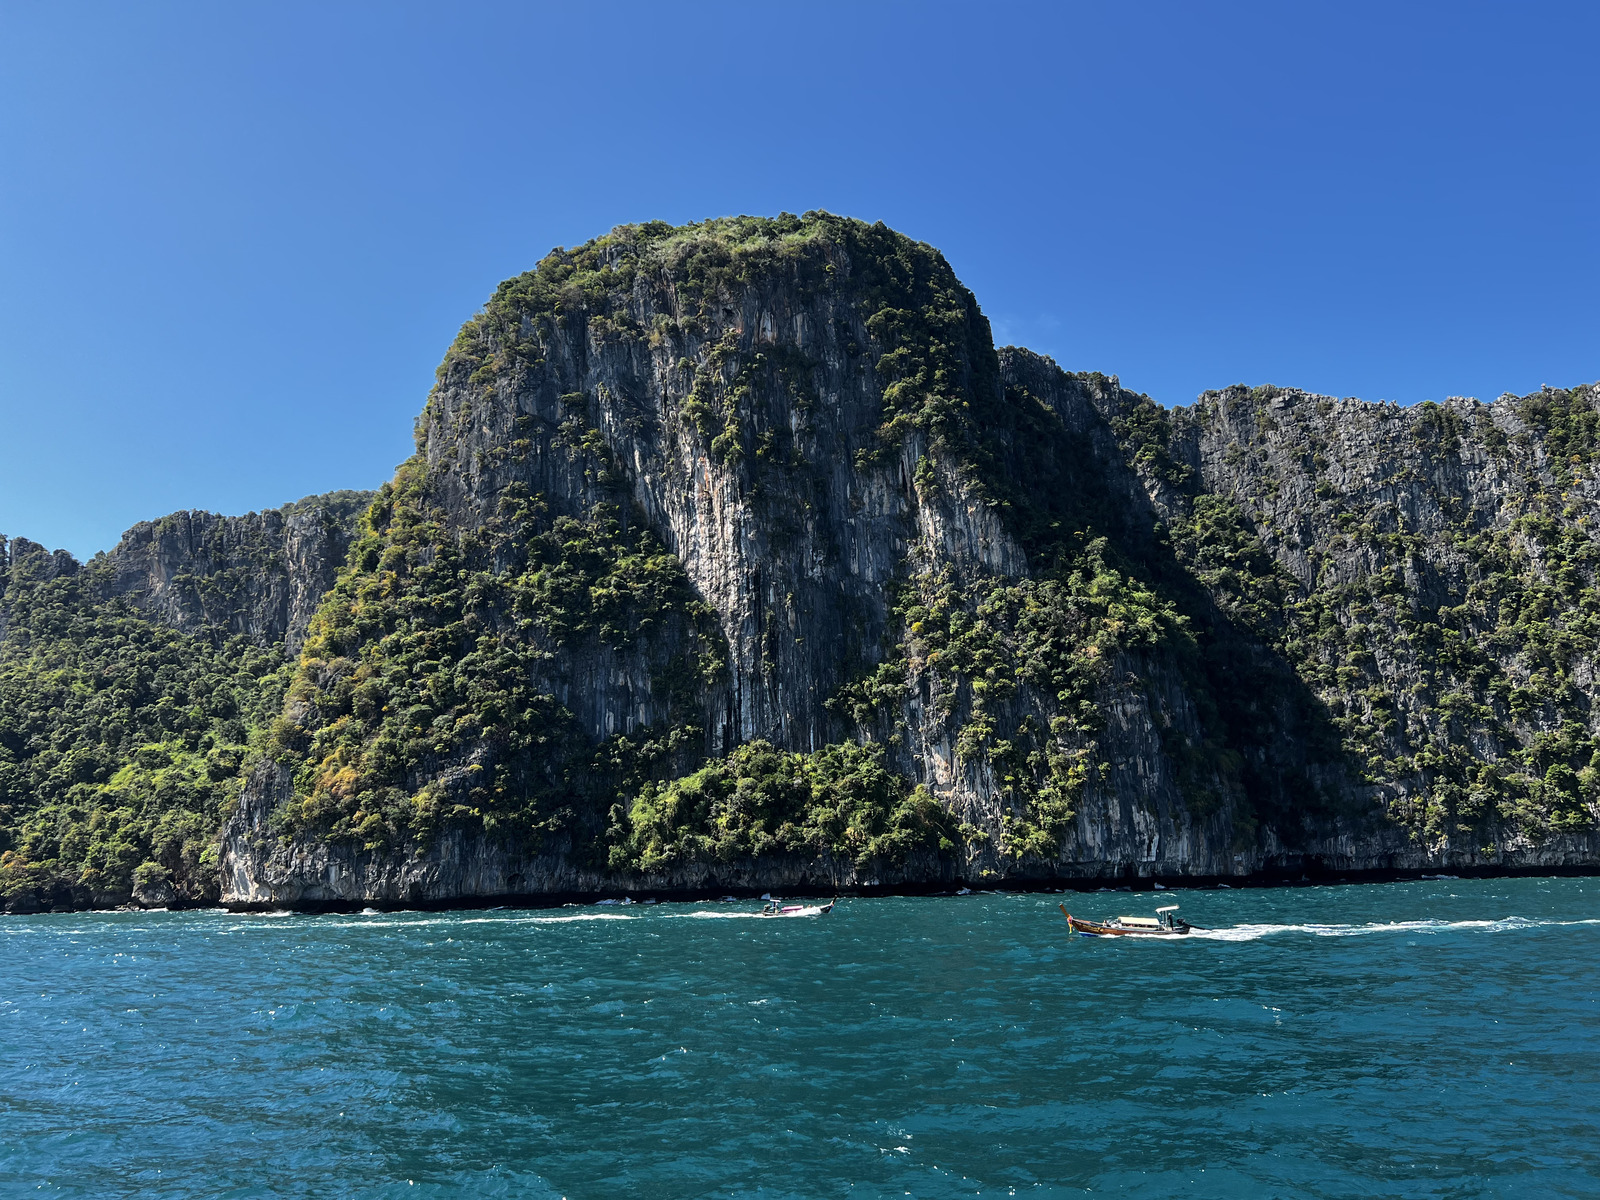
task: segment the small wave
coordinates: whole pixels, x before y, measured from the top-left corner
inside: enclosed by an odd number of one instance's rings
[[[674,913],[664,914],[670,919],[739,919],[758,918],[762,915],[758,912],[742,911],[727,912],[706,910],[698,910],[693,912],[683,913]]]
[[[555,924],[579,922],[608,921],[631,921],[641,919],[641,914],[606,912],[600,913],[584,912],[557,916],[528,915],[485,917],[471,917],[457,918],[461,924],[487,923],[510,924]]]
[[[1203,939],[1230,942],[1245,942],[1275,935],[1297,933],[1323,937],[1345,937],[1392,933],[1442,933],[1460,930],[1476,930],[1500,932],[1537,928],[1600,925],[1600,919],[1558,920],[1539,920],[1517,917],[1503,919],[1450,921],[1432,920],[1356,924],[1246,924],[1220,929],[1196,930],[1192,936]]]
[[[430,927],[484,924],[514,925],[523,924],[553,924],[588,921],[629,921],[641,919],[639,914],[623,913],[586,913],[556,916],[509,914],[502,915],[468,916],[448,915],[414,916],[379,914],[375,916],[356,914],[340,919],[325,916],[318,918],[316,929],[425,929]],[[250,924],[242,923],[228,927],[226,932],[244,932],[268,928],[258,923]]]

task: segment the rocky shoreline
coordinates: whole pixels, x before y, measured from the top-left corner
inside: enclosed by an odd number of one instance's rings
[[[325,900],[292,904],[207,900],[145,905],[132,900],[114,904],[70,903],[57,898],[13,900],[0,907],[7,916],[212,910],[243,914],[286,912],[305,914],[350,914],[372,909],[381,912],[429,912],[482,911],[501,908],[546,909],[613,901],[693,903],[726,899],[757,900],[768,894],[782,899],[847,898],[867,899],[900,896],[957,896],[973,894],[1078,894],[1359,885],[1432,880],[1562,877],[1600,877],[1600,863],[1588,862],[1564,865],[1460,865],[1452,867],[1394,867],[1336,871],[1315,864],[1270,870],[1243,876],[1151,876],[1031,878],[1007,880],[998,884],[958,879],[942,882],[851,885],[837,889],[806,882],[762,888],[746,885],[684,889],[642,887],[620,890],[562,893],[513,893],[411,902],[372,900]]]

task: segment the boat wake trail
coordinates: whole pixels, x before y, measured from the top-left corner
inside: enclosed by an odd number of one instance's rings
[[[1430,920],[1357,924],[1245,924],[1226,928],[1194,931],[1190,937],[1227,942],[1246,942],[1283,934],[1303,934],[1322,937],[1347,937],[1397,933],[1416,934],[1439,934],[1460,931],[1507,932],[1550,927],[1600,925],[1600,919],[1562,920],[1539,920],[1517,917],[1503,919],[1454,921]]]
[[[664,914],[673,919],[761,919],[761,913],[753,911],[720,911],[698,910],[693,912]]]

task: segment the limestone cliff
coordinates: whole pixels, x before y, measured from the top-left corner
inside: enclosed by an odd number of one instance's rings
[[[1588,514],[1595,400],[1588,388],[1550,398],[1400,410],[1280,391],[1232,389],[1170,414],[1100,375],[1071,375],[1027,351],[996,351],[978,306],[935,251],[882,229],[812,213],[808,217],[625,227],[506,283],[455,341],[418,427],[418,455],[384,491],[307,643],[271,757],[260,765],[223,837],[223,899],[234,904],[424,903],[600,890],[889,884],[1595,863],[1591,631],[1577,616],[1596,604]],[[1542,603],[1550,636],[1536,654],[1507,633],[1512,592],[1520,614]]]
[[[1153,480],[1164,513],[1235,512],[1273,559],[1282,609],[1275,638],[1324,705],[1348,752],[1386,800],[1388,815],[1420,844],[1456,862],[1490,860],[1502,853],[1529,853],[1552,832],[1589,837],[1600,781],[1595,668],[1599,616],[1596,459],[1600,385],[1481,402],[1458,399],[1403,408],[1267,387],[1210,393],[1172,419],[1172,453],[1192,474],[1192,496]]]
[[[296,653],[317,606],[344,563],[357,517],[371,501],[371,492],[341,491],[307,498],[281,508],[232,517],[197,511],[181,512],[131,527],[105,559],[109,574],[102,588],[106,595],[124,597],[159,620],[183,632],[241,634],[264,646],[282,642],[290,656]]]

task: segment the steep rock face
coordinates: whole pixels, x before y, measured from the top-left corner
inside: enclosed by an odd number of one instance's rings
[[[281,508],[232,517],[197,511],[181,512],[131,527],[107,557],[106,595],[124,597],[166,624],[187,633],[243,634],[262,647],[283,641],[290,656],[296,653],[319,602],[345,561],[357,517],[371,501],[371,492],[342,491],[308,498]]]
[[[1403,664],[1357,679],[1306,632],[1337,627],[1395,661],[1401,632],[1331,603],[1331,590],[1392,576],[1403,607],[1440,606],[1469,574],[1349,548],[1350,506],[1394,509],[1396,531],[1439,538],[1450,520],[1510,531],[1517,498],[1552,486],[1550,437],[1507,406],[1398,417],[1383,407],[1234,389],[1171,415],[1100,374],[1072,375],[1026,350],[994,351],[983,316],[937,254],[875,226],[812,217],[620,229],[507,284],[455,342],[419,427],[419,456],[377,500],[373,535],[354,549],[355,574],[330,595],[301,664],[275,760],[259,767],[222,841],[223,899],[240,905],[390,903],[648,888],[890,885],[960,879],[1092,878],[1594,863],[1593,786],[1568,720],[1562,746],[1538,741],[1533,723],[1475,730],[1436,721],[1429,753],[1394,738],[1386,713],[1428,679],[1426,634]],[[1458,762],[1505,763],[1525,751],[1476,818],[1437,785],[1490,788]],[[1448,455],[1418,440],[1439,421],[1457,421]],[[880,755],[838,775],[838,745]],[[1456,754],[1449,780],[1429,754]]]
[[[1600,385],[1481,402],[1457,399],[1405,409],[1275,388],[1228,388],[1172,415],[1170,452],[1193,476],[1149,474],[1150,492],[1167,515],[1235,512],[1273,557],[1280,642],[1327,710],[1346,747],[1387,801],[1391,818],[1443,855],[1488,856],[1511,849],[1526,853],[1549,834],[1589,829],[1600,787],[1595,661],[1600,642],[1595,471]]]
[[[1015,574],[1025,571],[1024,556],[963,479],[933,467],[921,487],[912,480],[927,443],[920,431],[884,444],[882,388],[847,247],[819,241],[811,253],[706,296],[686,297],[685,281],[664,264],[660,275],[642,271],[602,306],[585,304],[532,331],[538,362],[515,361],[505,340],[485,327],[470,327],[446,363],[425,416],[422,445],[431,496],[458,529],[479,527],[493,515],[508,487],[521,484],[563,514],[583,516],[615,488],[684,566],[695,592],[713,609],[728,652],[728,675],[708,720],[712,750],[720,753],[754,737],[811,750],[830,739],[824,703],[857,663],[874,656],[887,633],[889,592],[915,542],[937,559]],[[970,354],[989,353],[987,327],[973,305],[961,314],[956,369],[971,373]],[[599,253],[600,271],[639,248],[622,239]],[[599,708],[617,707],[602,693]]]

